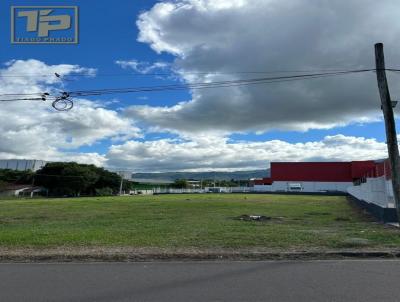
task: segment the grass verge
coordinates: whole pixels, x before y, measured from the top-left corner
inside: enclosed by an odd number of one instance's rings
[[[166,250],[173,249],[203,250],[208,249],[217,250],[221,249],[290,251],[295,250],[313,251],[335,249],[392,249],[400,246],[400,232],[396,229],[374,222],[348,203],[345,197],[332,196],[231,194],[195,194],[191,195],[169,195],[64,199],[0,200],[0,248],[4,250],[20,249],[69,248],[88,248],[92,247],[113,248],[141,248]],[[271,218],[265,221],[242,221],[234,218],[244,214],[264,215]]]

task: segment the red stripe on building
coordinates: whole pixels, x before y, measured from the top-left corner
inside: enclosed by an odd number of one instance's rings
[[[370,177],[375,177],[377,168],[375,161],[355,161],[351,162],[271,162],[271,178],[265,178],[262,180],[255,183],[258,184],[270,185],[275,181],[324,182],[351,182],[371,173]]]

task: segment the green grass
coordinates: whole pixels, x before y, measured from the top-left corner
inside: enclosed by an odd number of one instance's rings
[[[115,246],[176,248],[180,247],[219,248],[245,248],[252,247],[292,249],[329,248],[378,247],[400,247],[400,231],[373,222],[363,215],[354,207],[350,206],[344,197],[278,195],[204,194],[202,195],[172,195],[62,199],[0,200],[0,247],[45,247],[68,246],[74,247],[87,246]],[[262,222],[253,222],[240,221],[232,218],[244,214],[256,214],[282,218]]]

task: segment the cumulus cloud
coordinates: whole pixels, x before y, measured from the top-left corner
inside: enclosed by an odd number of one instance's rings
[[[279,140],[260,142],[237,141],[233,142],[221,132],[197,134],[181,132],[177,139],[161,139],[149,141],[136,140],[141,136],[140,129],[135,127],[131,119],[121,115],[116,111],[102,107],[100,102],[78,99],[73,110],[66,112],[58,112],[51,109],[48,102],[4,102],[0,104],[0,158],[34,158],[48,160],[74,161],[136,171],[205,170],[241,170],[266,168],[270,161],[324,160],[346,160],[380,158],[386,156],[386,145],[375,140],[339,135],[325,137],[322,141],[315,141],[293,144]],[[55,70],[64,74],[86,72],[82,67],[71,65],[50,65],[34,60],[9,62],[0,72],[10,77],[0,77],[0,94],[9,93],[30,93],[56,90],[59,83],[56,77],[27,77],[22,81],[20,75],[24,69],[34,74],[50,74]],[[76,149],[85,145],[92,145],[105,139],[110,139],[115,142],[104,155],[94,152],[80,152]],[[174,108],[165,108],[166,111],[180,110],[186,104],[179,104]]]
[[[119,111],[109,109],[94,100],[77,99],[74,110],[67,112],[54,112],[47,102],[9,102],[0,104],[0,158],[34,158],[48,160],[76,161],[136,171],[207,170],[242,170],[267,168],[270,161],[300,161],[359,160],[387,157],[386,145],[373,139],[340,135],[327,136],[322,140],[303,143],[290,143],[280,140],[257,142],[228,140],[231,133],[263,132],[276,129],[303,131],[336,127],[351,123],[377,121],[381,116],[375,74],[370,73],[268,84],[213,89],[193,90],[191,99],[169,106],[135,106]],[[172,63],[153,63],[134,60],[119,60],[115,62],[123,68],[142,73],[149,73],[159,70],[173,71],[185,82],[189,83],[235,80],[256,77],[292,74],[301,71],[374,68],[373,43],[384,42],[388,66],[399,60],[400,12],[396,0],[375,1],[371,0],[328,1],[322,0],[163,0],[140,15],[137,22],[140,42],[146,43],[157,53],[167,53],[176,57]],[[62,84],[57,77],[35,75],[60,73],[67,76],[74,74],[95,74],[96,70],[72,64],[49,65],[37,60],[12,60],[0,69],[0,93],[37,93],[60,90]],[[179,134],[177,139],[137,140],[141,132],[168,131]],[[111,140],[113,144],[105,154],[78,151],[81,146],[93,145],[104,140]],[[400,93],[400,87],[392,86],[393,99]],[[266,74],[237,73],[244,71],[275,72]],[[133,121],[140,121],[141,130],[134,125]]]
[[[191,171],[266,169],[271,161],[336,161],[377,159],[386,157],[387,152],[386,145],[373,139],[340,135],[333,136],[326,136],[322,141],[312,141],[304,143],[290,143],[279,140],[274,140],[262,142],[231,142],[227,139],[221,139],[217,137],[205,136],[201,137],[197,140],[188,141],[165,139],[143,142],[132,140],[119,145],[112,146],[106,156],[109,166],[130,168],[135,171],[176,171],[180,170]]]
[[[75,99],[76,105],[73,110],[66,112],[58,112],[51,109],[49,102],[37,101],[0,102],[0,158],[34,158],[46,160],[61,160],[70,161],[75,160],[81,162],[103,165],[106,161],[104,155],[93,153],[78,153],[75,149],[85,145],[91,145],[103,139],[124,140],[140,136],[139,129],[134,127],[131,120],[121,116],[115,111],[100,107],[99,102],[80,99]],[[90,74],[93,70],[74,65],[49,65],[37,60],[16,60],[7,63],[4,68],[0,70],[0,94],[19,93],[42,93],[46,91],[55,91],[60,85],[59,79],[52,75],[56,72],[64,75],[80,73]],[[49,75],[43,77],[37,75]]]
[[[374,42],[385,42],[388,65],[399,60],[400,13],[397,0],[376,1],[372,0],[328,1],[306,0],[283,1],[277,0],[179,0],[175,1],[162,1],[140,15],[137,24],[139,31],[138,41],[149,44],[153,51],[170,53],[176,57],[173,67],[187,83],[224,80],[234,80],[261,76],[235,73],[239,71],[280,71],[348,69],[374,68]],[[171,107],[134,106],[127,110],[128,115],[160,129],[184,132],[212,132],[218,129],[224,133],[254,131],[266,131],[274,129],[305,131],[309,129],[324,129],[351,123],[377,121],[381,116],[375,73],[370,73],[278,83],[192,91],[192,99]],[[400,93],[400,88],[393,86],[393,96]],[[272,75],[284,75],[288,73],[282,72]]]
[[[147,62],[141,62],[133,59],[131,60],[116,60],[115,63],[125,69],[132,69],[132,70],[140,73],[145,74],[159,70],[165,70],[169,68],[170,68],[170,64],[166,62],[157,62],[153,63]]]
[[[48,65],[38,60],[30,59],[28,60],[12,60],[5,63],[3,68],[0,69],[0,88],[2,94],[27,93],[40,93],[47,92],[56,88],[55,83],[62,87],[62,82],[60,78],[55,76],[56,73],[62,76],[72,74],[84,74],[90,76],[96,75],[96,69],[82,67],[78,65],[66,64]]]

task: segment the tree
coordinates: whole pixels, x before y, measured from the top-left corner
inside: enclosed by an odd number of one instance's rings
[[[96,171],[95,172],[96,167],[92,165],[85,165],[72,162],[65,163],[63,162],[53,162],[45,165],[42,169],[38,170],[35,176],[35,184],[45,186],[51,195],[58,195],[78,196],[83,192],[85,192],[98,181],[100,177]]]
[[[120,176],[116,173],[108,171],[102,168],[94,167],[94,171],[96,172],[99,177],[97,181],[89,188],[92,192],[96,192],[100,189],[105,188],[111,189],[112,194],[113,193],[117,193],[119,190],[121,180],[121,176]],[[97,194],[95,195],[101,195],[99,194],[95,193]]]
[[[187,188],[187,181],[184,179],[176,179],[174,182],[174,184],[172,186],[175,188]]]
[[[101,192],[98,189],[107,188],[109,193],[110,189],[111,189],[112,194],[120,193],[119,192],[121,181],[121,176],[114,172],[111,172],[102,168],[95,167],[95,170],[99,177],[98,181],[94,184],[92,188],[96,195],[101,195],[97,192]],[[125,179],[123,180],[122,189],[124,191],[130,191],[132,188],[133,184],[134,183],[130,181]]]
[[[51,195],[60,196],[68,195],[69,196],[78,196],[82,194],[89,195],[109,195],[118,193],[120,188],[121,178],[118,174],[92,165],[80,164],[72,162],[67,163],[61,162],[56,162],[54,163],[49,163],[44,167],[37,171],[35,178],[35,184],[43,186],[48,189]],[[130,181],[123,181],[123,190],[129,190],[131,186]]]
[[[4,190],[7,186],[8,184],[8,183],[1,180],[0,181],[0,191]]]
[[[4,183],[25,184],[31,184],[32,182],[32,178],[34,174],[31,170],[26,171],[22,171],[7,169],[0,169],[0,181],[4,182]]]

